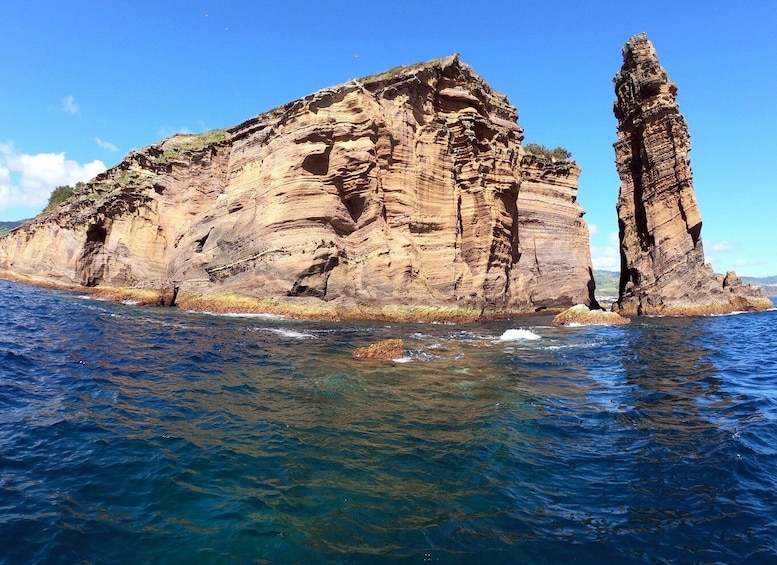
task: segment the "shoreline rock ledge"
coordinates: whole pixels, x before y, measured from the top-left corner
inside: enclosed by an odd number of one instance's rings
[[[177,135],[127,155],[121,163],[93,179],[56,210],[41,215],[0,239],[0,269],[41,282],[101,288],[178,288],[177,303],[184,308],[196,297],[249,297],[301,306],[307,316],[318,307],[421,307],[467,309],[477,315],[527,313],[577,304],[596,305],[587,226],[577,196],[580,167],[572,161],[543,159],[525,153],[515,107],[455,56],[395,69],[319,91],[231,127],[195,135]]]
[[[757,289],[744,285],[734,272],[716,276],[710,265],[705,263],[701,233],[702,221],[694,193],[689,156],[690,146],[688,126],[675,101],[677,88],[659,62],[654,47],[645,34],[638,34],[628,40],[623,49],[623,66],[614,79],[616,98],[614,106],[618,138],[615,144],[616,165],[621,182],[617,205],[621,262],[619,297],[612,310],[624,315],[699,315],[764,310],[774,307],[771,301]]]

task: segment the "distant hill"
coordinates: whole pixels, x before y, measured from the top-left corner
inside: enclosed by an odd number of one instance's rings
[[[743,283],[752,285],[752,286],[761,288],[766,295],[770,297],[777,297],[777,276],[759,277],[743,277],[742,278]]]
[[[617,299],[620,274],[616,271],[609,271],[602,270],[594,272],[594,276],[596,284],[596,288],[595,293],[598,299],[613,297]],[[755,287],[761,288],[768,297],[777,297],[777,276],[759,277],[749,277],[743,276],[741,278],[744,284],[748,284]]]
[[[23,223],[27,221],[27,219],[23,220],[8,222],[0,222],[0,236],[4,235],[11,230],[23,224]]]
[[[596,295],[617,296],[618,292],[620,273],[616,271],[599,270],[594,272],[594,277],[596,285]]]

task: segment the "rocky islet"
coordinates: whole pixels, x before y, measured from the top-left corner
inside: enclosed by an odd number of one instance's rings
[[[759,290],[742,284],[734,272],[715,277],[711,265],[705,263],[701,234],[702,220],[695,197],[689,156],[690,140],[687,124],[676,102],[677,89],[658,60],[655,48],[645,34],[638,34],[628,40],[623,49],[623,66],[614,79],[616,98],[614,113],[618,121],[618,140],[615,145],[616,165],[621,182],[617,205],[621,261],[619,297],[613,310],[625,315],[692,315],[768,309],[774,306]]]
[[[580,305],[597,310],[587,228],[577,197],[580,168],[575,162],[534,156],[524,150],[516,109],[455,55],[356,80],[315,93],[227,129],[196,135],[178,135],[130,154],[117,166],[98,176],[56,210],[39,216],[0,240],[0,269],[40,282],[103,288],[133,287],[198,296],[238,295],[304,305],[308,312],[317,307],[436,307],[478,311],[484,316],[521,314]],[[730,273],[718,278],[704,262],[700,218],[691,180],[687,126],[675,103],[676,88],[668,79],[647,37],[642,33],[626,42],[623,67],[615,78],[618,137],[615,160],[622,183],[618,200],[622,268],[619,298],[613,309],[622,314],[701,314],[770,308],[771,302]]]
[[[588,230],[577,197],[578,165],[525,155],[515,107],[455,56],[371,76],[320,91],[230,128],[197,136],[176,136],[131,154],[52,213],[40,216],[0,242],[0,268],[69,285],[177,288],[183,293],[232,294],[344,305],[454,307],[479,311],[527,313],[594,301]]]

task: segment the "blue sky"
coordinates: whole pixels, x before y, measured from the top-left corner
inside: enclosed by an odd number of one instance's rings
[[[741,275],[777,275],[777,4],[774,0],[684,1],[492,1],[485,3],[438,1],[347,2],[166,0],[162,1],[39,1],[3,0],[0,9],[0,220],[22,219],[40,212],[54,186],[82,181],[119,162],[125,154],[178,132],[194,132],[229,126],[317,90],[393,67],[456,53],[517,107],[527,141],[568,148],[582,168],[579,197],[592,230],[592,250],[595,268],[618,270],[615,203],[619,191],[612,144],[616,140],[612,79],[621,66],[621,47],[632,34],[646,31],[679,92],[678,101],[690,127],[695,188],[704,222],[702,233],[707,258],[718,272],[734,269]]]

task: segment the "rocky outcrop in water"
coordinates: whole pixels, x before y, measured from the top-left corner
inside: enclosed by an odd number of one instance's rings
[[[578,165],[526,157],[521,146],[522,135],[515,108],[456,57],[406,67],[323,90],[230,128],[198,135],[179,135],[128,155],[122,163],[94,179],[56,211],[40,217],[0,240],[0,269],[67,284],[122,287],[178,287],[183,292],[233,294],[373,305],[432,305],[527,312],[594,301],[587,225],[577,198]]]
[[[356,348],[352,356],[358,359],[369,359],[394,360],[403,358],[404,354],[404,341],[400,339],[389,339],[364,347]]]
[[[772,308],[772,303],[757,290],[744,285],[725,283],[730,277],[715,277],[710,265],[705,264],[701,235],[702,221],[694,194],[689,156],[690,146],[688,127],[675,101],[677,90],[658,60],[653,45],[643,33],[628,40],[623,50],[624,65],[614,79],[616,96],[614,112],[618,122],[618,140],[615,146],[616,164],[621,183],[617,206],[621,257],[621,273],[619,298],[613,309],[625,315],[654,314],[703,314]]]
[[[557,327],[598,325],[621,325],[630,323],[630,319],[615,312],[598,309],[589,309],[586,305],[576,305],[555,316],[551,323],[551,327]]]

